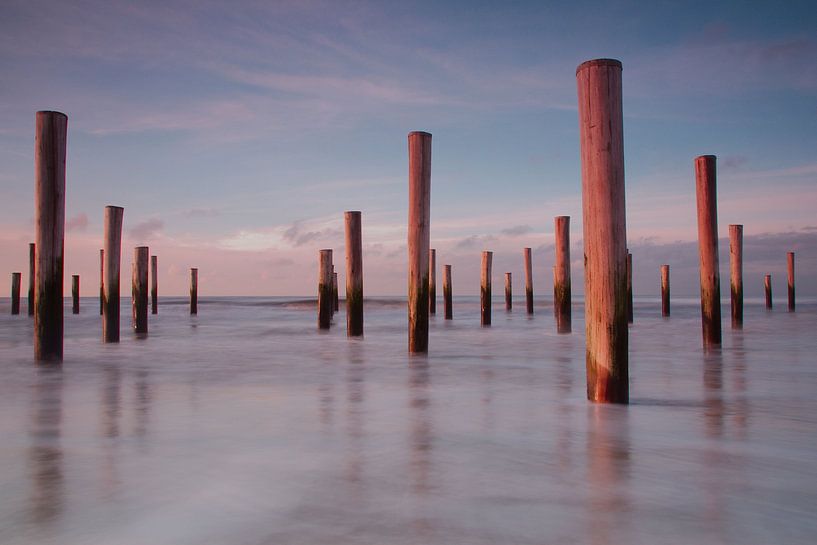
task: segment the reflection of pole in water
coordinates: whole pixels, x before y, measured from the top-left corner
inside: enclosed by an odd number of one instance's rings
[[[588,407],[587,448],[589,494],[588,503],[588,527],[590,535],[589,543],[600,544],[629,543],[627,522],[632,519],[626,514],[630,511],[630,500],[627,493],[630,476],[630,445],[628,415],[627,409],[613,406],[592,405]]]
[[[735,428],[735,437],[740,440],[745,440],[747,436],[747,432],[749,415],[749,404],[747,392],[746,359],[746,352],[743,345],[743,338],[742,334],[736,334],[733,340],[733,349],[734,363],[732,371],[733,375],[732,385],[735,393],[735,398],[731,412],[733,416],[733,420]]]
[[[137,437],[143,438],[147,436],[150,406],[152,399],[151,387],[147,370],[142,369],[136,372],[135,397],[134,405],[135,415],[135,423],[134,432]]]
[[[704,372],[703,376],[704,392],[704,413],[706,433],[707,437],[722,437],[723,433],[723,422],[724,406],[722,392],[722,387],[723,383],[722,376],[722,355],[720,351],[714,351],[705,353],[704,362]]]
[[[419,495],[425,495],[430,491],[431,487],[429,483],[432,464],[431,455],[433,444],[433,430],[430,413],[431,400],[429,391],[430,379],[430,370],[427,363],[413,363],[410,367],[409,386],[411,427],[410,432],[410,472],[412,480],[412,490]]]
[[[348,360],[347,377],[347,420],[346,433],[347,439],[346,478],[354,487],[352,495],[359,499],[364,490],[363,474],[365,458],[363,444],[365,437],[364,421],[365,411],[364,403],[365,397],[365,364],[361,353],[361,347],[355,342],[354,345],[349,347],[351,353]]]
[[[101,408],[101,424],[103,441],[104,463],[102,469],[102,482],[105,495],[110,496],[117,488],[118,482],[116,463],[117,455],[115,451],[116,441],[120,434],[119,421],[121,413],[121,405],[120,386],[121,380],[119,368],[113,366],[106,366],[103,373],[104,377]]]
[[[32,400],[32,412],[30,436],[31,442],[28,458],[30,468],[31,490],[29,517],[35,523],[52,523],[62,513],[64,490],[64,481],[62,465],[63,455],[60,443],[62,412],[62,377],[60,368],[42,368],[34,386]]]

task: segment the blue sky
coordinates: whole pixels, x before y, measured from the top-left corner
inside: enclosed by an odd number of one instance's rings
[[[456,293],[477,293],[480,250],[495,250],[495,282],[507,270],[522,274],[521,248],[533,246],[537,292],[549,292],[554,215],[571,215],[574,285],[581,289],[581,204],[575,81],[575,66],[592,57],[614,57],[623,61],[628,240],[634,254],[636,293],[657,294],[659,262],[671,263],[675,293],[696,292],[695,226],[693,157],[711,153],[719,157],[719,217],[721,238],[730,223],[744,223],[747,242],[747,294],[757,295],[765,272],[782,282],[787,249],[798,253],[798,284],[802,293],[817,293],[817,12],[811,3],[608,2],[604,3],[386,2],[3,2],[0,29],[0,271],[26,270],[28,241],[33,239],[33,122],[35,110],[56,109],[69,115],[66,274],[82,274],[84,294],[94,294],[104,204],[125,206],[124,271],[129,269],[130,247],[145,243],[158,255],[165,293],[184,293],[187,267],[199,266],[203,294],[313,294],[318,248],[335,247],[337,268],[343,271],[342,212],[351,209],[363,210],[366,293],[401,294],[405,291],[406,134],[413,129],[432,132],[432,245],[438,248],[438,264],[453,263]],[[724,285],[728,278],[728,252],[721,252]]]

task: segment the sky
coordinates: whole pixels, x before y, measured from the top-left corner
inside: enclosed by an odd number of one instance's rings
[[[760,297],[763,274],[771,273],[777,298],[785,293],[786,251],[796,251],[798,294],[817,296],[817,11],[811,1],[763,2],[517,2],[165,1],[157,2],[0,0],[0,275],[21,271],[27,286],[28,241],[34,241],[33,152],[35,111],[58,110],[68,114],[65,279],[80,273],[82,296],[97,295],[104,205],[124,206],[122,271],[129,271],[133,247],[147,244],[158,258],[160,294],[186,294],[189,267],[198,267],[200,295],[315,295],[319,248],[334,248],[336,268],[344,285],[343,211],[362,210],[366,295],[406,294],[407,134],[414,129],[432,132],[431,243],[439,265],[452,264],[454,294],[478,294],[480,251],[494,250],[493,282],[500,287],[504,271],[513,272],[518,294],[523,292],[523,247],[533,247],[534,290],[545,297],[552,289],[554,215],[571,215],[573,292],[582,294],[581,191],[575,67],[589,58],[612,57],[622,61],[628,246],[633,254],[635,295],[658,295],[660,263],[670,263],[673,294],[694,296],[699,288],[693,159],[705,153],[718,156],[718,205],[722,283],[728,296],[728,224],[744,224],[745,293]],[[123,273],[123,296],[130,283]]]

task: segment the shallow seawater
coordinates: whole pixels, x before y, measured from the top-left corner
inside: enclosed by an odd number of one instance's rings
[[[697,301],[673,299],[673,317],[662,320],[658,300],[637,300],[630,338],[631,406],[592,405],[585,400],[583,306],[574,304],[573,334],[558,335],[549,302],[538,302],[535,316],[527,317],[522,300],[510,314],[495,300],[492,327],[480,328],[476,298],[456,298],[453,321],[432,317],[429,356],[407,356],[406,303],[383,298],[366,301],[366,338],[347,340],[343,308],[329,333],[318,332],[313,302],[282,298],[203,298],[194,318],[181,298],[163,298],[147,339],[137,339],[129,328],[130,308],[123,303],[121,343],[102,345],[97,300],[83,298],[79,317],[65,311],[65,361],[61,368],[38,367],[32,360],[32,319],[9,315],[8,299],[0,300],[0,535],[2,544],[250,544],[561,544],[814,543],[817,523],[817,302],[800,302],[796,313],[785,312],[785,304],[768,313],[758,301],[747,301],[744,330],[731,330],[725,303],[723,349],[703,354]]]

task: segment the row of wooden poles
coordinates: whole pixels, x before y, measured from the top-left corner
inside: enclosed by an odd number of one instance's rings
[[[627,403],[629,399],[628,356],[628,324],[632,316],[632,262],[627,249],[623,143],[622,64],[614,59],[596,59],[580,64],[576,71],[580,137],[585,276],[585,307],[587,398],[599,402]],[[60,112],[37,112],[35,152],[36,280],[34,285],[35,355],[36,360],[62,360],[63,350],[63,251],[67,117]],[[430,227],[431,133],[416,131],[408,134],[409,207],[408,220],[408,349],[411,354],[428,352],[429,314],[436,297],[432,297]],[[718,252],[715,155],[705,155],[695,158],[703,343],[706,350],[721,344],[720,284]],[[360,212],[346,212],[347,284],[347,328],[350,335],[363,334],[363,287]],[[328,327],[337,304],[337,282],[333,269],[331,249],[320,251],[319,327]],[[113,318],[118,312],[118,262],[113,264],[114,256],[105,251],[106,275],[104,306]],[[557,245],[564,236],[565,261],[558,263],[555,277],[568,292],[560,300],[569,314],[569,260],[567,219],[561,232],[557,221]],[[481,300],[483,320],[490,320],[490,272],[492,253],[483,253]],[[106,207],[106,231],[114,225],[115,236],[106,236],[106,245],[115,238],[117,249],[121,230],[121,208]],[[739,291],[742,308],[742,272],[732,269],[733,292]],[[789,254],[791,303],[793,307],[793,254]],[[450,267],[444,267],[444,285],[450,294]],[[530,275],[530,255],[526,249],[526,275]],[[735,239],[742,238],[742,229],[734,225]],[[735,244],[732,251],[742,254],[742,249]],[[667,302],[669,291],[667,267]]]
[[[104,248],[99,250],[100,264],[99,311],[101,316],[113,315],[113,307],[118,308],[119,302],[121,229],[122,221],[122,208],[108,206],[105,213],[106,230],[104,235],[108,252]],[[147,246],[134,247],[132,270],[132,297],[134,328],[139,332],[147,332],[146,320],[147,310],[148,260],[149,250]],[[34,316],[35,300],[36,243],[29,243],[29,263],[28,316]],[[150,305],[152,314],[158,314],[158,256],[150,254]],[[13,272],[11,282],[11,315],[20,315],[21,282],[22,272]],[[190,314],[197,314],[198,268],[190,268]],[[80,275],[72,275],[72,314],[80,314]],[[119,321],[117,312],[116,318],[111,318],[117,330]],[[105,255],[111,257],[110,263],[105,261]],[[110,287],[109,291],[105,290],[106,285]]]

